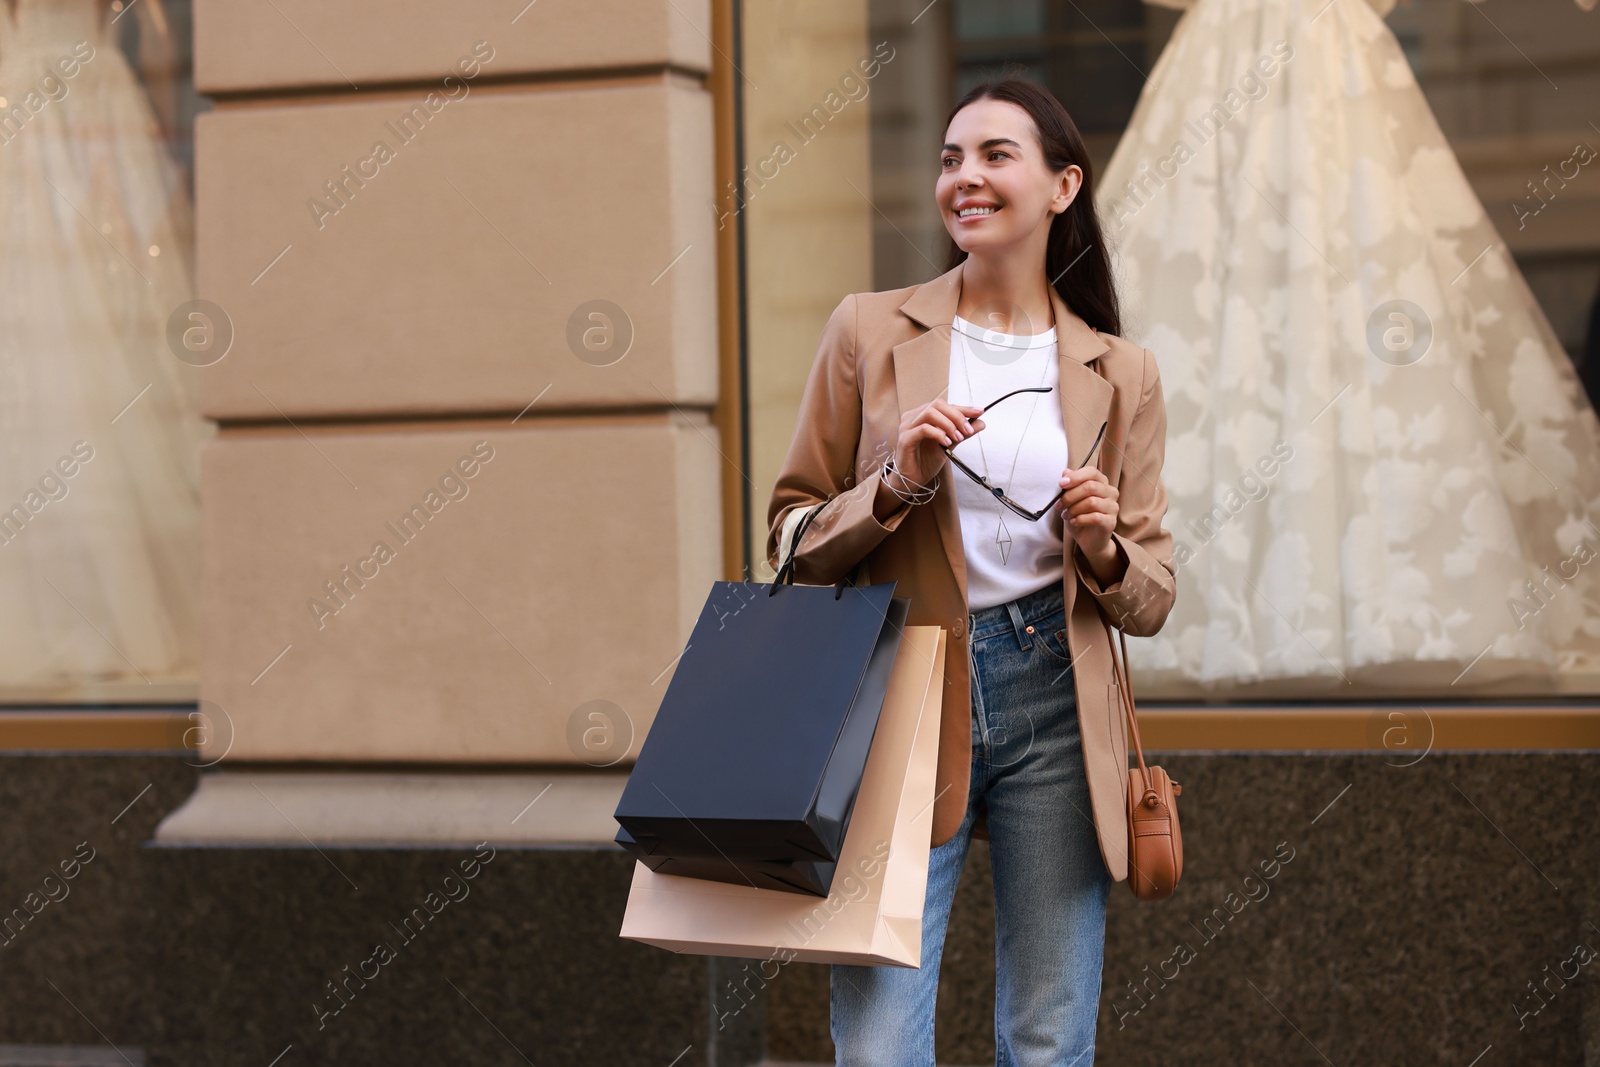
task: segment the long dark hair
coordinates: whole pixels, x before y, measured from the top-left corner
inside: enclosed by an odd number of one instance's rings
[[[1092,164],[1079,130],[1062,104],[1049,90],[1033,82],[1014,77],[983,82],[966,93],[947,116],[946,129],[959,111],[976,100],[990,98],[1018,105],[1029,114],[1037,128],[1046,164],[1055,173],[1075,163],[1083,170],[1082,186],[1069,208],[1052,219],[1048,238],[1045,267],[1047,276],[1068,307],[1093,328],[1112,335],[1121,335],[1120,307],[1111,273],[1109,257],[1095,209]],[[945,271],[951,270],[968,256],[951,237]]]

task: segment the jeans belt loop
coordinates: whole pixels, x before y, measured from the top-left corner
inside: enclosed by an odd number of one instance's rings
[[[1026,651],[1031,648],[1031,635],[1026,632],[1026,623],[1015,599],[1005,603],[1021,650]]]

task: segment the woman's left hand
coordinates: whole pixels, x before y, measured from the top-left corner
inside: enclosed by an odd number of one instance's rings
[[[1058,484],[1068,489],[1057,505],[1062,513],[1064,530],[1075,542],[1090,562],[1110,560],[1116,556],[1116,545],[1112,538],[1119,511],[1118,490],[1107,483],[1102,472],[1093,466],[1065,470]]]

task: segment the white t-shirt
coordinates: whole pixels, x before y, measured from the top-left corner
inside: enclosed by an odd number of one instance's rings
[[[1059,394],[1059,358],[1056,328],[1034,336],[999,333],[955,316],[952,337],[948,399],[955,404],[984,406],[1016,388],[1050,386],[1053,392],[1013,395],[983,415],[984,429],[954,446],[953,454],[1024,508],[1038,510],[1060,490],[1060,476],[1068,467],[1068,450]],[[1041,518],[1032,522],[1008,508],[952,463],[942,471],[955,487],[967,568],[968,611],[976,611],[1010,601],[1064,579],[1064,534],[1059,501]]]

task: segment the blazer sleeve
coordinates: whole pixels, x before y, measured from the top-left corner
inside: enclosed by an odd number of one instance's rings
[[[1074,543],[1072,554],[1075,568],[1084,585],[1105,611],[1106,617],[1130,636],[1151,636],[1162,628],[1175,602],[1174,537],[1161,526],[1169,501],[1161,479],[1166,441],[1166,415],[1158,367],[1151,351],[1145,347],[1141,396],[1129,429],[1117,481],[1119,514],[1112,536],[1127,564],[1123,579],[1103,589],[1086,558]]]
[[[776,571],[781,564],[780,545],[786,550],[797,522],[786,522],[803,510],[823,503],[827,505],[810,521],[796,551],[794,581],[814,585],[833,584],[842,578],[909,515],[911,504],[902,502],[884,523],[872,511],[888,446],[862,465],[871,469],[856,471],[862,423],[862,405],[857,346],[857,297],[853,294],[845,297],[828,318],[802,395],[794,434],[772,491],[767,514],[769,527],[765,547],[768,564]]]

